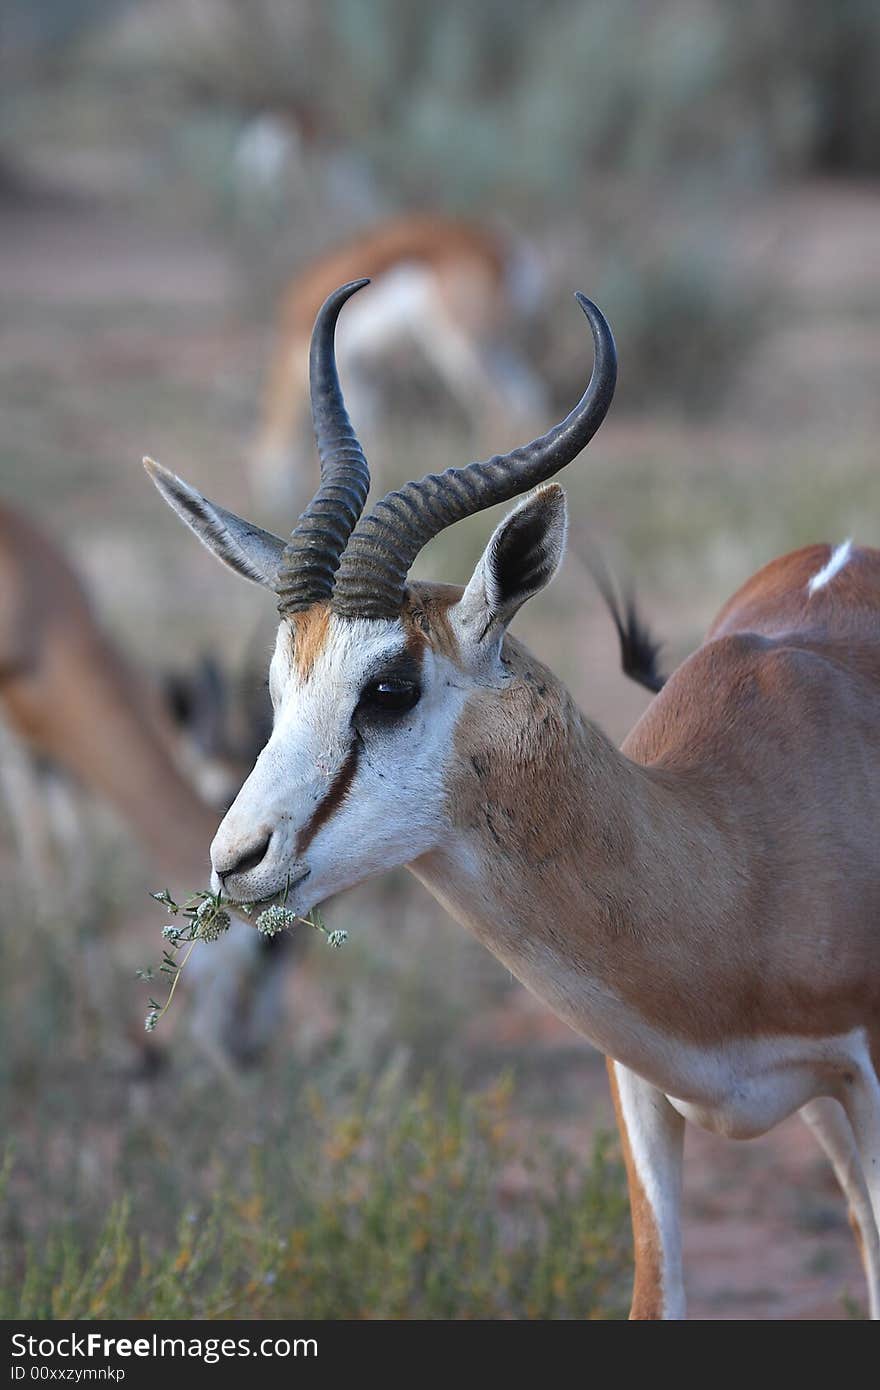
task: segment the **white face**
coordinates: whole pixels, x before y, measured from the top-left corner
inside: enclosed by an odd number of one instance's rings
[[[212,846],[213,887],[236,901],[257,902],[287,892],[286,905],[301,914],[332,894],[438,847],[449,832],[445,808],[445,775],[453,747],[454,730],[472,682],[454,663],[427,647],[413,658],[400,620],[352,620],[331,615],[310,666],[298,650],[294,626],[286,620],[280,626],[268,677],[275,715],[272,735],[219,829]]]
[[[263,902],[283,894],[290,909],[301,914],[337,891],[443,847],[454,833],[447,806],[447,789],[457,766],[455,732],[471,690],[505,684],[508,678],[499,656],[505,628],[522,604],[551,580],[561,562],[566,532],[565,498],[553,482],[527,495],[498,526],[461,597],[433,586],[411,585],[410,598],[422,605],[392,619],[348,619],[319,604],[282,621],[270,670],[270,689],[275,712],[273,733],[215,836],[211,851],[214,890],[237,902]],[[216,506],[174,475],[147,460],[149,471],[164,497],[208,548],[235,572],[278,593],[285,560],[286,543]],[[431,620],[424,605],[429,591],[443,620],[430,644]],[[458,773],[468,778],[471,760],[464,755]]]

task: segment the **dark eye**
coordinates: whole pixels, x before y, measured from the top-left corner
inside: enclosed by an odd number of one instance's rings
[[[363,710],[372,710],[386,712],[405,712],[413,708],[420,698],[421,690],[417,683],[391,677],[370,682],[362,691],[358,706]]]

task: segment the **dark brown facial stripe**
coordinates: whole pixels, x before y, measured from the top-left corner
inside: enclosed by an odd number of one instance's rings
[[[304,853],[322,826],[326,823],[345,797],[351,785],[357,769],[360,743],[354,742],[324,798],[318,805],[309,820],[300,833],[296,843],[295,856],[298,858]]]

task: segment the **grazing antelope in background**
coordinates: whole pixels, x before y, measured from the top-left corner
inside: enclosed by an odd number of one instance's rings
[[[175,753],[184,772],[205,801],[225,812],[239,786],[243,773],[252,766],[271,729],[271,708],[264,682],[254,685],[247,664],[239,678],[232,677],[211,653],[203,653],[195,663],[181,668],[170,668],[162,672],[159,681],[159,693],[165,713],[170,716],[177,733]]]
[[[431,364],[461,408],[476,425],[492,415],[520,420],[543,405],[542,388],[504,338],[514,312],[525,317],[535,305],[541,274],[536,255],[485,227],[437,216],[411,215],[388,219],[306,265],[291,281],[283,299],[258,436],[251,456],[251,476],[256,499],[268,509],[284,506],[300,511],[311,495],[309,455],[302,452],[308,409],[308,345],[315,316],[330,291],[365,267],[377,281],[372,294],[351,307],[345,342],[345,371],[362,393],[361,411],[371,403],[363,373],[397,349],[417,353]]]
[[[561,562],[567,529],[564,493],[546,482],[584,449],[609,409],[616,378],[614,339],[598,308],[578,296],[592,330],[596,361],[585,395],[567,418],[543,437],[506,455],[408,483],[363,514],[370,476],[345,410],[332,350],[337,313],[362,280],[333,293],[318,316],[312,344],[311,397],[322,475],[318,491],[287,542],[232,515],[159,466],[147,463],[160,492],[208,547],[232,569],[276,593],[281,619],[269,678],[276,719],[270,739],[212,842],[213,883],[234,900],[272,900],[285,890],[297,913],[378,872],[405,864],[525,985],[607,1056],[629,1177],[636,1257],[633,1318],[681,1317],[684,1312],[680,1233],[681,1168],[685,1120],[730,1137],[758,1136],[798,1109],[815,1130],[843,1183],[864,1255],[874,1317],[878,1316],[878,1218],[880,1211],[880,873],[877,850],[880,799],[880,552],[811,546],[766,566],[728,602],[702,646],[671,675],[619,752],[581,713],[556,678],[505,631],[519,607],[548,583]],[[413,560],[432,536],[461,518],[538,486],[496,529],[466,588],[406,581]]]
[[[35,760],[66,775],[113,807],[165,882],[185,896],[204,882],[208,863],[207,847],[217,828],[221,810],[181,772],[179,736],[156,691],[134,673],[97,621],[78,576],[59,547],[20,513],[0,505],[0,778],[22,862],[35,902],[44,901],[59,867],[45,800],[45,785]],[[196,1003],[194,1026],[211,1044],[220,1039],[236,1058],[257,1050],[274,1025],[279,1005],[276,963],[259,948],[253,932],[237,921],[221,943],[193,954]],[[88,888],[84,861],[89,849],[82,834],[82,807],[68,797],[62,803],[65,889],[75,894]],[[219,767],[203,763],[216,781]],[[178,701],[184,696],[178,678],[174,692]]]

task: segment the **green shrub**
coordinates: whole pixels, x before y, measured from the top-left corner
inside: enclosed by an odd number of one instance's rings
[[[0,1254],[2,1319],[177,1318],[608,1318],[623,1314],[629,1264],[628,1221],[621,1166],[600,1136],[586,1165],[557,1148],[526,1154],[510,1134],[510,1083],[501,1082],[475,1095],[424,1083],[412,1093],[382,1084],[344,1109],[331,1111],[314,1091],[282,1154],[255,1146],[247,1174],[225,1172],[205,1209],[187,1208],[167,1227],[137,1229],[128,1198],[116,1202],[97,1234],[80,1228],[75,1217],[35,1236],[16,1229],[11,1195],[2,1198],[1,1222],[13,1235]]]
[[[821,169],[877,170],[880,104],[875,76],[880,48],[880,14],[870,0],[774,0],[745,0],[735,7],[722,0],[517,0],[489,0],[480,6],[456,0],[437,6],[401,0],[335,0],[292,6],[284,0],[256,0],[246,7],[222,0],[196,6],[181,0],[155,26],[156,57],[201,99],[247,112],[270,109],[303,113],[323,131],[352,144],[388,190],[464,208],[480,201],[521,207],[537,197],[577,205],[584,178],[596,169],[654,177],[688,169],[745,182]]]

